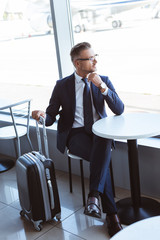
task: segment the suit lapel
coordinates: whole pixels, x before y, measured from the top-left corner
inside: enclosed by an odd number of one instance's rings
[[[76,104],[75,99],[75,77],[73,73],[70,77],[70,78],[67,79],[67,87],[68,95],[68,99],[70,99],[70,102],[73,114],[75,114],[75,108]]]

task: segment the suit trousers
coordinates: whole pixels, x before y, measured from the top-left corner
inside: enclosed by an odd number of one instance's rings
[[[113,194],[109,167],[111,155],[111,150],[112,140],[99,137],[93,134],[87,134],[83,126],[79,128],[72,128],[69,134],[67,142],[67,146],[71,153],[81,157],[86,160],[90,162],[90,172],[89,191],[97,191],[100,193],[103,212],[108,214],[109,215],[117,213],[117,210]]]

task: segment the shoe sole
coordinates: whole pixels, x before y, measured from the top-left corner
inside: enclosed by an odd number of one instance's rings
[[[99,218],[101,218],[101,214],[100,213],[92,212],[91,213],[89,212],[85,209],[84,212],[85,215],[97,218],[101,219]]]

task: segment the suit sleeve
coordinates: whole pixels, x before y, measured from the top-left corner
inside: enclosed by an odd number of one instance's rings
[[[123,113],[124,111],[124,105],[122,101],[119,97],[115,90],[114,86],[113,85],[109,79],[108,77],[102,77],[102,79],[106,84],[108,88],[108,92],[106,96],[104,96],[104,98],[108,106],[114,114],[119,115]]]
[[[46,110],[46,126],[50,126],[56,121],[56,117],[59,113],[60,105],[61,107],[59,96],[59,86],[58,82],[57,82],[53,90],[49,103],[49,105]]]

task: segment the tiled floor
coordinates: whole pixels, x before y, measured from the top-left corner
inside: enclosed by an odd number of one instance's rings
[[[73,193],[69,192],[68,178],[68,174],[61,171],[56,171],[58,186],[60,195],[62,216],[61,214],[61,222],[54,220],[48,223],[44,223],[42,231],[38,232],[34,229],[31,223],[25,219],[20,217],[19,213],[21,208],[19,204],[16,178],[15,167],[10,170],[6,172],[0,174],[0,240],[31,240],[35,239],[44,240],[78,240],[82,239],[91,240],[106,240],[110,238],[107,232],[107,226],[105,222],[105,215],[102,216],[102,219],[97,219],[84,215],[83,212],[81,189],[80,179],[77,175],[72,178],[74,183],[73,188]],[[128,191],[120,189],[116,189],[116,194],[118,198],[122,198],[129,195]],[[87,191],[88,181],[86,178],[86,193]]]

